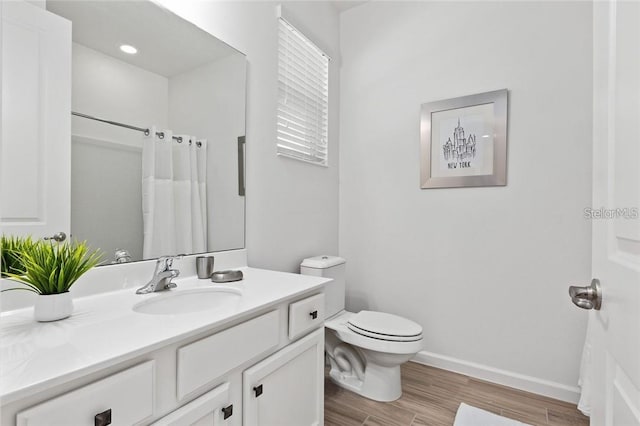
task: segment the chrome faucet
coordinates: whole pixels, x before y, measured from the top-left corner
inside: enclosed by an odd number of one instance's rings
[[[111,263],[117,263],[115,264],[123,263],[127,263],[132,261],[131,254],[125,249],[116,249],[114,255],[114,261]]]
[[[153,277],[147,284],[136,291],[136,294],[144,294],[171,289],[176,287],[177,285],[170,280],[180,275],[180,271],[176,269],[172,269],[172,264],[175,259],[182,259],[181,255],[178,256],[164,256],[157,259],[156,265]]]

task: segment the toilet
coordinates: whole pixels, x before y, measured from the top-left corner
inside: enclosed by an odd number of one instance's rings
[[[422,326],[400,316],[367,310],[356,313],[345,311],[345,259],[333,256],[318,256],[305,259],[300,266],[300,274],[325,277],[334,279],[325,286],[325,350],[331,367],[330,379],[339,386],[376,401],[394,401],[402,395],[400,365],[410,360],[422,347]]]

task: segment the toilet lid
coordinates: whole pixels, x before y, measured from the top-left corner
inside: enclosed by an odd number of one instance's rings
[[[414,341],[422,339],[422,328],[419,324],[404,318],[394,315],[386,313],[370,311],[362,311],[348,319],[348,328],[357,333],[365,336],[383,340],[396,341]]]

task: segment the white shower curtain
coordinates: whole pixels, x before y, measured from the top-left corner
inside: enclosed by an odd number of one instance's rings
[[[206,140],[196,139],[187,135],[174,135],[183,139],[181,143],[171,138],[174,136],[170,130],[163,130],[164,138],[158,137],[156,128],[151,128],[151,134],[143,140],[142,194],[144,233],[143,255],[145,259],[168,255],[205,252],[207,231],[206,170],[207,145]]]

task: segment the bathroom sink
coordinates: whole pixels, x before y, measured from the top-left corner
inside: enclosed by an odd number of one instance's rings
[[[160,294],[151,299],[140,302],[133,306],[133,310],[139,313],[155,315],[164,315],[185,314],[203,311],[226,309],[233,306],[240,300],[242,293],[238,288],[211,288],[176,291],[171,291],[165,294]]]

